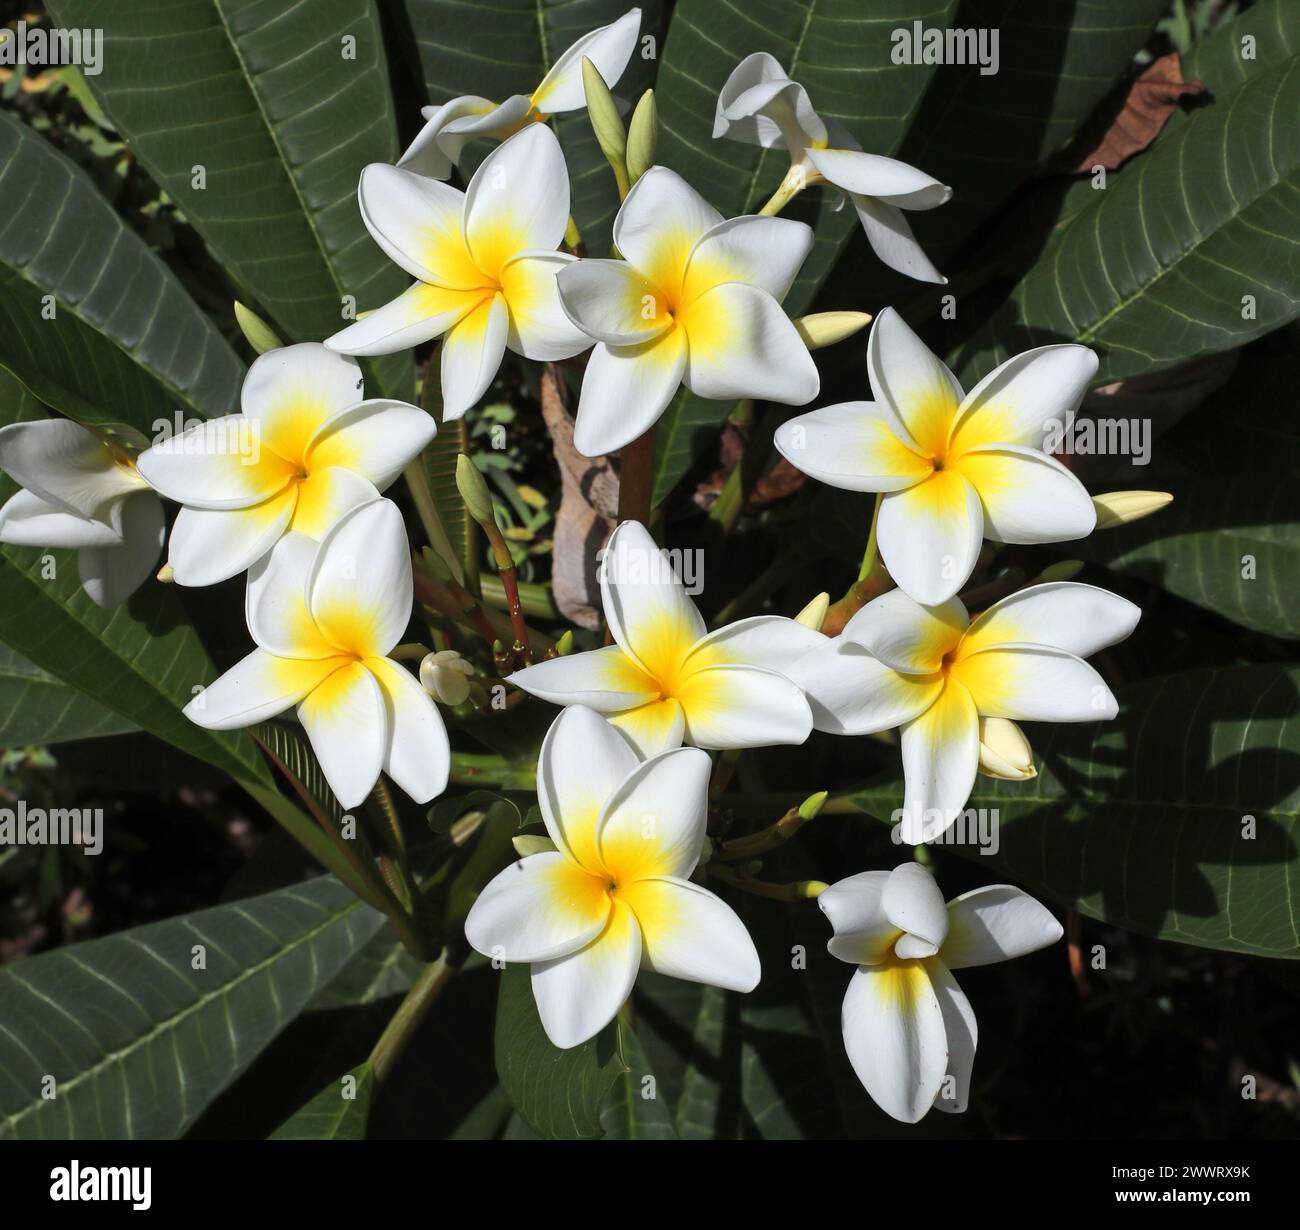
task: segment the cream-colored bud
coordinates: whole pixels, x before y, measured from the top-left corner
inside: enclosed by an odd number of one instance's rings
[[[793,320],[795,327],[808,349],[824,348],[850,337],[870,324],[872,315],[855,311],[831,311],[806,315]]]
[[[796,622],[815,631],[820,631],[829,609],[830,601],[829,593],[823,591],[807,604],[794,618]]]
[[[1135,490],[1104,493],[1093,497],[1097,529],[1109,529],[1134,522],[1154,513],[1170,504],[1174,498],[1171,493],[1158,491]]]
[[[426,654],[420,665],[419,674],[421,685],[436,700],[443,704],[453,707],[462,703],[469,697],[470,680],[474,673],[474,667],[453,649]]]
[[[171,563],[164,563],[156,575],[156,579],[160,582],[166,584],[174,583],[174,571]]]
[[[1036,776],[1032,748],[1023,732],[1015,722],[1003,718],[981,717],[979,724],[979,771],[989,777],[1014,781],[1027,780]]]

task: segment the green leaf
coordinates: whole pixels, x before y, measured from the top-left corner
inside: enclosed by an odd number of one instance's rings
[[[146,926],[6,965],[0,972],[0,1000],[6,1006],[0,1028],[0,1137],[84,1139],[178,1137],[376,932],[384,920],[331,877],[323,877],[306,884]],[[203,945],[207,968],[192,968],[194,946]],[[56,1097],[42,1096],[45,1077],[54,1078]]]
[[[167,267],[121,219],[80,168],[12,116],[0,114],[0,195],[8,204],[0,223],[0,363],[44,402],[83,422],[105,425],[126,422],[152,438],[156,419],[172,422],[178,403],[188,412],[204,417],[237,408],[243,364]]]
[[[1155,371],[1190,358],[1234,348],[1293,319],[1300,307],[1300,244],[1295,241],[1297,192],[1300,187],[1300,133],[1292,104],[1300,81],[1300,58],[1293,58],[1241,85],[1223,104],[1202,109],[1102,191],[1096,204],[1069,219],[1047,257],[1033,266],[1012,291],[1009,300],[971,339],[955,364],[967,387],[1011,354],[1046,342],[1071,340],[1094,346],[1102,355],[1100,381]],[[1250,295],[1254,312],[1245,310]]]
[[[45,745],[128,732],[136,729],[133,724],[67,686],[58,679],[7,648],[0,646],[0,731],[7,746]]]
[[[677,1139],[670,1108],[659,1090],[657,1078],[633,1030],[620,1023],[617,1027],[619,1049],[628,1068],[616,1078],[601,1108],[600,1119],[607,1140],[635,1140],[642,1139],[665,1140]]]
[[[437,105],[461,95],[478,95],[500,102],[512,94],[532,94],[550,66],[578,37],[621,18],[631,6],[626,0],[573,0],[560,4],[526,0],[498,0],[490,5],[469,5],[457,0],[404,0],[430,101]],[[620,204],[612,173],[601,153],[585,110],[556,117],[553,124],[565,153],[571,180],[571,210],[590,256],[604,256],[609,253],[613,219]],[[639,46],[612,92],[617,96],[634,101],[651,83],[655,60],[643,58]],[[662,42],[664,0],[641,0],[641,33]],[[469,150],[462,170],[466,179],[489,146],[481,141]]]
[[[193,724],[181,711],[198,689],[218,673],[189,622],[172,587],[148,581],[124,606],[104,611],[89,598],[80,583],[75,552],[0,544],[0,643],[112,714],[237,777],[269,785],[271,776],[246,731],[212,732]],[[0,367],[0,424],[43,417],[39,402],[11,375]],[[0,475],[0,504],[18,488],[7,476]]]
[[[326,1140],[337,1139],[356,1140],[365,1139],[373,1084],[373,1072],[369,1062],[364,1062],[344,1076],[328,1084],[268,1138],[275,1140]]]
[[[497,1073],[516,1110],[533,1130],[548,1139],[596,1138],[601,1135],[601,1107],[612,1086],[628,1068],[619,1055],[615,1028],[608,1028],[593,1039],[567,1050],[556,1049],[546,1036],[536,1010],[527,965],[512,964],[502,971],[495,1030],[495,1052]]]
[[[1159,443],[1164,468],[1141,479],[1141,487],[1169,490],[1175,495],[1173,506],[1130,526],[1098,533],[1065,548],[1071,554],[1100,563],[1119,574],[1145,580],[1247,628],[1278,636],[1300,638],[1300,610],[1294,600],[1295,578],[1300,575],[1300,496],[1293,478],[1300,469],[1300,439],[1293,414],[1278,414],[1278,408],[1294,406],[1300,373],[1295,326],[1260,344],[1274,354],[1254,348],[1246,353],[1232,379]],[[1225,423],[1231,422],[1231,448],[1224,448]]]
[[[375,308],[405,290],[407,279],[367,236],[355,197],[360,170],[369,162],[394,162],[399,149],[377,6],[369,0],[322,0],[286,7],[277,0],[182,0],[162,6],[147,0],[52,0],[50,13],[61,26],[104,29],[103,72],[88,80],[97,97],[132,150],[233,275],[294,340],[318,340],[342,327],[341,297],[352,294],[359,309]],[[378,365],[385,392],[410,397],[410,356],[402,354]]]
[[[1167,940],[1259,956],[1300,959],[1300,922],[1293,904],[1300,894],[1300,667],[1267,665],[1193,670],[1119,689],[1120,714],[1112,723],[1031,727],[1039,776],[1021,784],[978,778],[969,808],[998,809],[998,850],[987,856],[971,844],[951,847],[990,871],[1010,875],[1056,901],[1119,927]],[[853,796],[861,810],[886,821],[902,799],[901,781],[867,787]]]
[[[727,0],[680,0],[674,9],[656,89],[660,126],[658,161],[678,171],[727,217],[758,210],[790,167],[784,147],[770,150],[712,136],[718,93],[739,61],[753,51],[767,51],[776,57],[792,78],[805,86],[818,113],[843,123],[870,153],[889,155],[898,150],[933,75],[934,66],[893,64],[890,32],[919,20],[930,26],[945,27],[957,6],[955,0],[879,0],[867,6],[859,0],[753,0],[742,6]],[[653,499],[661,502],[717,433],[733,403],[704,400],[682,391],[660,421]],[[816,187],[800,195],[783,213],[813,225],[816,243],[784,303],[791,316],[803,313],[858,224],[852,208],[835,211],[836,192]]]

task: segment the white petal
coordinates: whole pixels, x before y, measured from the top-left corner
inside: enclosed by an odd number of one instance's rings
[[[1100,363],[1095,353],[1083,345],[1061,344],[1037,348],[1012,357],[984,377],[963,400],[952,438],[953,450],[962,450],[984,444],[1015,444],[1042,450],[1044,444],[1046,420],[1055,418],[1063,424],[1067,413],[1077,408]]]
[[[961,386],[948,368],[921,340],[893,308],[885,307],[874,318],[868,343],[868,372],[876,400],[892,408],[910,435],[910,442],[922,453],[929,456],[944,456],[952,422],[962,397]]]
[[[570,320],[592,338],[619,347],[638,345],[662,334],[673,326],[663,293],[632,265],[622,260],[583,259],[569,264],[557,279],[560,302]]]
[[[510,259],[502,269],[502,291],[509,312],[508,347],[531,360],[552,361],[570,357],[588,348],[592,339],[569,318],[561,303],[557,276],[562,270],[579,264],[576,257],[563,252],[532,252]]]
[[[658,688],[618,645],[545,660],[509,675],[510,682],[530,694],[554,704],[587,706],[601,713],[615,713],[653,700]]]
[[[79,574],[86,592],[101,607],[112,608],[125,601],[155,572],[166,534],[162,503],[152,491],[141,490],[126,497],[121,506],[121,542],[84,546],[79,554]]]
[[[465,289],[485,285],[470,259],[461,228],[466,195],[451,186],[405,169],[376,163],[364,167],[357,194],[362,218],[372,237],[389,258],[417,280],[453,289]]]
[[[963,638],[962,653],[1006,643],[1042,644],[1085,658],[1130,636],[1141,617],[1141,609],[1126,599],[1094,586],[1069,581],[1032,586],[1003,598],[978,616]]]
[[[857,874],[838,881],[822,891],[816,901],[831,923],[834,933],[827,945],[828,951],[840,960],[856,965],[878,964],[888,956],[897,935],[897,928],[886,916],[882,905],[883,891],[891,873],[883,871],[870,871]]]
[[[66,510],[64,505],[48,501],[32,492],[20,488],[0,509],[0,541],[16,545],[58,548],[79,548],[97,545],[108,546],[122,541],[120,532],[107,522],[89,519]]]
[[[465,920],[466,939],[477,951],[500,960],[525,962],[550,959],[579,950],[602,932],[610,915],[610,901],[603,881],[583,870],[560,851],[539,853],[511,864],[484,887]]]
[[[465,203],[465,235],[470,252],[478,266],[489,273],[498,273],[507,260],[527,250],[554,251],[564,238],[570,210],[569,177],[557,136],[545,124],[529,124],[487,155],[468,185]]]
[[[675,695],[684,712],[687,740],[700,748],[731,749],[803,743],[812,732],[812,715],[802,689],[779,672],[741,665],[719,665],[692,673],[679,687]]]
[[[442,346],[441,371],[444,417],[449,420],[460,418],[480,400],[499,369],[505,350],[509,327],[509,313],[503,296],[497,292],[460,320],[448,331]]]
[[[982,505],[985,537],[991,540],[1015,544],[1065,541],[1086,537],[1096,526],[1096,512],[1090,496],[1079,480],[1056,459],[1022,446],[974,449],[963,454],[957,463],[963,476],[974,486]]]
[[[809,149],[808,160],[834,186],[848,193],[865,195],[903,209],[926,210],[940,206],[952,197],[952,190],[918,169],[895,159],[863,152],[838,149]]]
[[[341,667],[319,684],[299,703],[297,712],[324,774],[340,805],[346,810],[361,806],[372,790],[379,777],[389,736],[386,709],[379,683],[362,663],[354,661]]]
[[[1010,885],[993,885],[969,891],[948,903],[949,933],[940,955],[947,967],[958,969],[1004,961],[1047,947],[1061,939],[1063,932],[1060,924],[1050,911],[1031,896]]]
[[[319,629],[331,642],[358,657],[385,656],[397,644],[409,621],[413,603],[412,572],[410,550],[401,513],[393,502],[382,498],[348,513],[324,539],[314,561],[308,582],[309,608]]]
[[[777,428],[774,443],[783,456],[800,471],[827,484],[846,490],[884,492],[906,489],[932,474],[934,465],[915,450],[909,435],[894,411],[885,403],[849,402],[818,409],[792,418]]]
[[[250,569],[245,600],[245,613],[249,631],[258,646],[279,657],[306,659],[336,657],[338,650],[324,640],[316,629],[307,605],[307,586],[310,572],[319,544],[303,535],[290,532]]]
[[[977,1021],[969,1001],[945,965],[939,961],[927,962],[932,985],[943,1015],[948,1058],[944,1082],[935,1104],[936,1108],[947,1113],[963,1113],[968,1105],[970,1080],[978,1039]]]
[[[713,132],[715,138],[722,136],[770,148],[783,141],[793,159],[797,161],[808,146],[827,141],[827,127],[814,110],[804,88],[789,78],[777,60],[768,53],[758,52],[745,57],[734,69],[719,94]]]
[[[812,714],[815,729],[841,735],[866,734],[897,727],[921,714],[931,705],[941,688],[941,678],[898,673],[877,660],[864,648],[840,637],[827,641],[784,672],[791,681],[804,690]]]
[[[685,736],[685,720],[681,705],[675,699],[667,698],[608,715],[608,721],[630,744],[641,757],[648,758],[681,746]]]
[[[853,194],[850,198],[871,248],[882,263],[900,273],[920,281],[937,284],[947,284],[947,278],[938,271],[919,245],[904,214],[898,207],[868,196]]]
[[[861,967],[854,973],[843,1003],[842,1024],[846,1049],[852,1066],[873,1100],[890,1116],[905,1123],[917,1123],[934,1104],[947,1068],[947,1049],[943,1013],[924,964],[914,961]]]
[[[418,281],[395,299],[367,314],[326,339],[325,346],[344,354],[362,356],[382,355],[409,349],[444,333],[483,301],[487,292],[454,290]]]
[[[878,517],[878,542],[881,558],[895,581],[914,601],[935,607],[953,597],[969,578],[977,559],[983,535],[983,520],[980,499],[972,485],[957,471],[939,471],[910,489],[885,494]]]
[[[307,459],[312,471],[319,467],[336,466],[355,471],[368,479],[382,492],[435,437],[437,426],[435,419],[425,411],[402,401],[373,399],[364,401],[332,417],[318,429],[307,447]]]
[[[443,149],[442,131],[451,120],[466,117],[482,117],[496,110],[496,104],[479,96],[459,96],[440,106],[423,108],[421,113],[427,121],[397,162],[397,167],[438,180],[447,179],[459,154],[459,143],[453,155]]]
[[[961,686],[949,681],[936,701],[922,715],[903,726],[900,740],[905,778],[904,814],[901,826],[902,839],[910,845],[932,840],[947,830],[964,810],[976,777],[978,762],[978,715],[970,694]]]
[[[206,421],[154,445],[139,456],[136,466],[149,485],[166,497],[188,507],[216,510],[243,509],[259,504],[286,490],[296,473],[295,467],[262,442],[262,429],[258,422],[243,415],[231,415]]]
[[[611,536],[600,559],[599,577],[604,611],[613,639],[640,668],[657,680],[673,674],[706,631],[704,621],[675,570],[671,558],[660,549],[644,526],[632,520],[621,523]]]
[[[712,764],[707,754],[694,748],[682,748],[666,752],[636,766],[607,802],[597,826],[597,846],[602,864],[622,887],[648,877],[687,877],[694,871],[702,852],[707,816],[707,796]]]
[[[598,343],[591,352],[583,380],[575,426],[574,443],[580,453],[590,458],[612,453],[639,438],[658,421],[680,385],[686,369],[687,345],[685,330],[676,328],[640,346],[614,347]]]
[[[217,510],[183,507],[176,517],[169,540],[168,557],[177,584],[198,587],[215,584],[249,569],[267,554],[288,529],[296,507],[296,492],[289,490],[260,504],[243,509]]]
[[[601,869],[596,837],[599,818],[606,804],[637,766],[639,760],[626,739],[589,707],[577,704],[563,711],[548,730],[540,750],[537,767],[538,802],[548,834],[559,849],[595,874]],[[554,661],[572,661],[565,657]]]
[[[356,360],[317,343],[303,343],[274,349],[259,356],[250,367],[241,390],[241,411],[257,427],[260,444],[276,451],[284,459],[296,462],[302,457],[308,441],[319,425],[363,398],[363,375]]]
[[[725,220],[710,230],[700,239],[689,256],[683,287],[683,301],[687,303],[714,286],[727,282],[741,282],[765,290],[779,302],[784,298],[812,248],[813,232],[807,224],[788,219],[747,215]]]
[[[586,98],[582,75],[582,61],[589,58],[607,85],[612,88],[622,75],[636,46],[641,16],[640,8],[632,8],[616,21],[585,34],[568,47],[558,58],[532,96],[532,103],[539,112],[548,115],[586,108]]]
[[[806,403],[816,396],[821,385],[817,368],[796,329],[775,299],[764,290],[738,283],[719,284],[693,300],[678,317],[689,338],[684,382],[696,395],[717,400],[752,397],[794,405]]]
[[[1117,702],[1101,677],[1088,663],[1064,651],[1038,645],[1008,645],[982,650],[958,659],[951,672],[970,693],[981,715],[1031,721],[1083,722],[1112,719],[1117,713]]]
[[[459,113],[444,120],[438,139],[439,148],[454,162],[459,163],[464,146],[473,140],[483,138],[503,141],[528,121],[531,104],[529,95],[518,94],[509,96],[499,105],[488,103],[486,107],[466,106]],[[421,114],[430,119],[435,112],[430,108],[424,108]]]
[[[844,638],[865,648],[891,669],[905,673],[928,675],[940,670],[945,656],[955,648],[967,629],[969,618],[962,602],[955,597],[937,606],[925,606],[913,600],[902,589],[893,589],[879,596],[853,615],[843,629]]]
[[[906,862],[894,868],[882,890],[881,907],[889,921],[895,926],[932,946],[931,952],[937,951],[946,937],[948,929],[948,916],[942,895],[932,874],[918,862]]]
[[[640,925],[645,964],[652,970],[666,976],[742,992],[753,991],[761,976],[759,956],[749,933],[735,912],[714,894],[684,878],[664,876],[644,879],[618,890],[618,898],[630,905]]]
[[[104,510],[110,503],[144,485],[138,476],[114,462],[108,447],[93,432],[67,419],[49,419],[37,421],[12,423],[0,429],[0,468],[22,487],[50,503],[88,519],[108,520]]]
[[[687,659],[688,668],[729,663],[756,666],[783,673],[814,650],[828,643],[828,638],[790,618],[772,615],[751,617],[727,625],[709,633],[697,643]]]
[[[194,696],[184,709],[185,715],[198,725],[209,729],[222,730],[246,727],[275,716],[298,702],[341,665],[339,660],[303,661],[279,658],[259,648],[255,650]]]
[[[629,907],[615,900],[603,933],[573,954],[533,965],[531,973],[531,985],[544,1031],[555,1046],[566,1050],[595,1036],[612,1020],[631,993],[639,967],[642,948],[640,929]]]
[[[655,166],[648,169],[632,188],[616,216],[613,229],[614,241],[621,255],[671,297],[676,295],[690,254],[699,238],[723,221],[721,214],[675,172],[663,166]]]
[[[446,790],[450,769],[450,747],[444,724],[431,697],[408,671],[387,658],[369,658],[365,663],[378,682],[385,701],[388,737],[382,767],[398,786],[417,803],[426,803]]]

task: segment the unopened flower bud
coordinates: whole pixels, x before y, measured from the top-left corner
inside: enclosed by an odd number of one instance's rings
[[[453,707],[462,703],[469,697],[470,680],[474,673],[474,667],[453,649],[426,654],[420,665],[419,674],[421,685],[436,700],[445,705]]]
[[[794,618],[796,622],[815,631],[820,631],[830,606],[830,593],[824,592],[818,595],[805,606]]]
[[[981,717],[979,725],[979,771],[987,776],[999,779],[1015,781],[1027,780],[1036,776],[1032,749],[1024,733],[1016,723],[1005,718]]]
[[[832,345],[849,337],[866,327],[873,320],[870,314],[854,311],[832,311],[805,315],[794,320],[795,327],[808,349],[819,349]]]
[[[1096,514],[1096,529],[1115,528],[1141,519],[1165,507],[1173,501],[1173,495],[1167,492],[1139,490],[1103,493],[1092,498]]]

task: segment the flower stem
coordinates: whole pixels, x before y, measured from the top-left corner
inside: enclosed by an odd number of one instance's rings
[[[642,436],[622,448],[620,458],[618,516],[620,521],[635,520],[648,527],[650,523],[656,427],[652,426]]]
[[[867,580],[872,574],[876,567],[878,560],[878,522],[884,494],[877,494],[875,501],[870,527],[868,540],[857,578],[860,583]]]
[[[423,970],[396,1011],[373,1049],[369,1058],[375,1083],[380,1085],[390,1073],[427,1013],[457,971],[457,966],[451,964],[445,949],[440,956]]]
[[[758,212],[760,216],[775,216],[800,192],[817,182],[823,182],[823,177],[816,172],[810,173],[803,169],[792,165],[781,183],[769,199]]]

